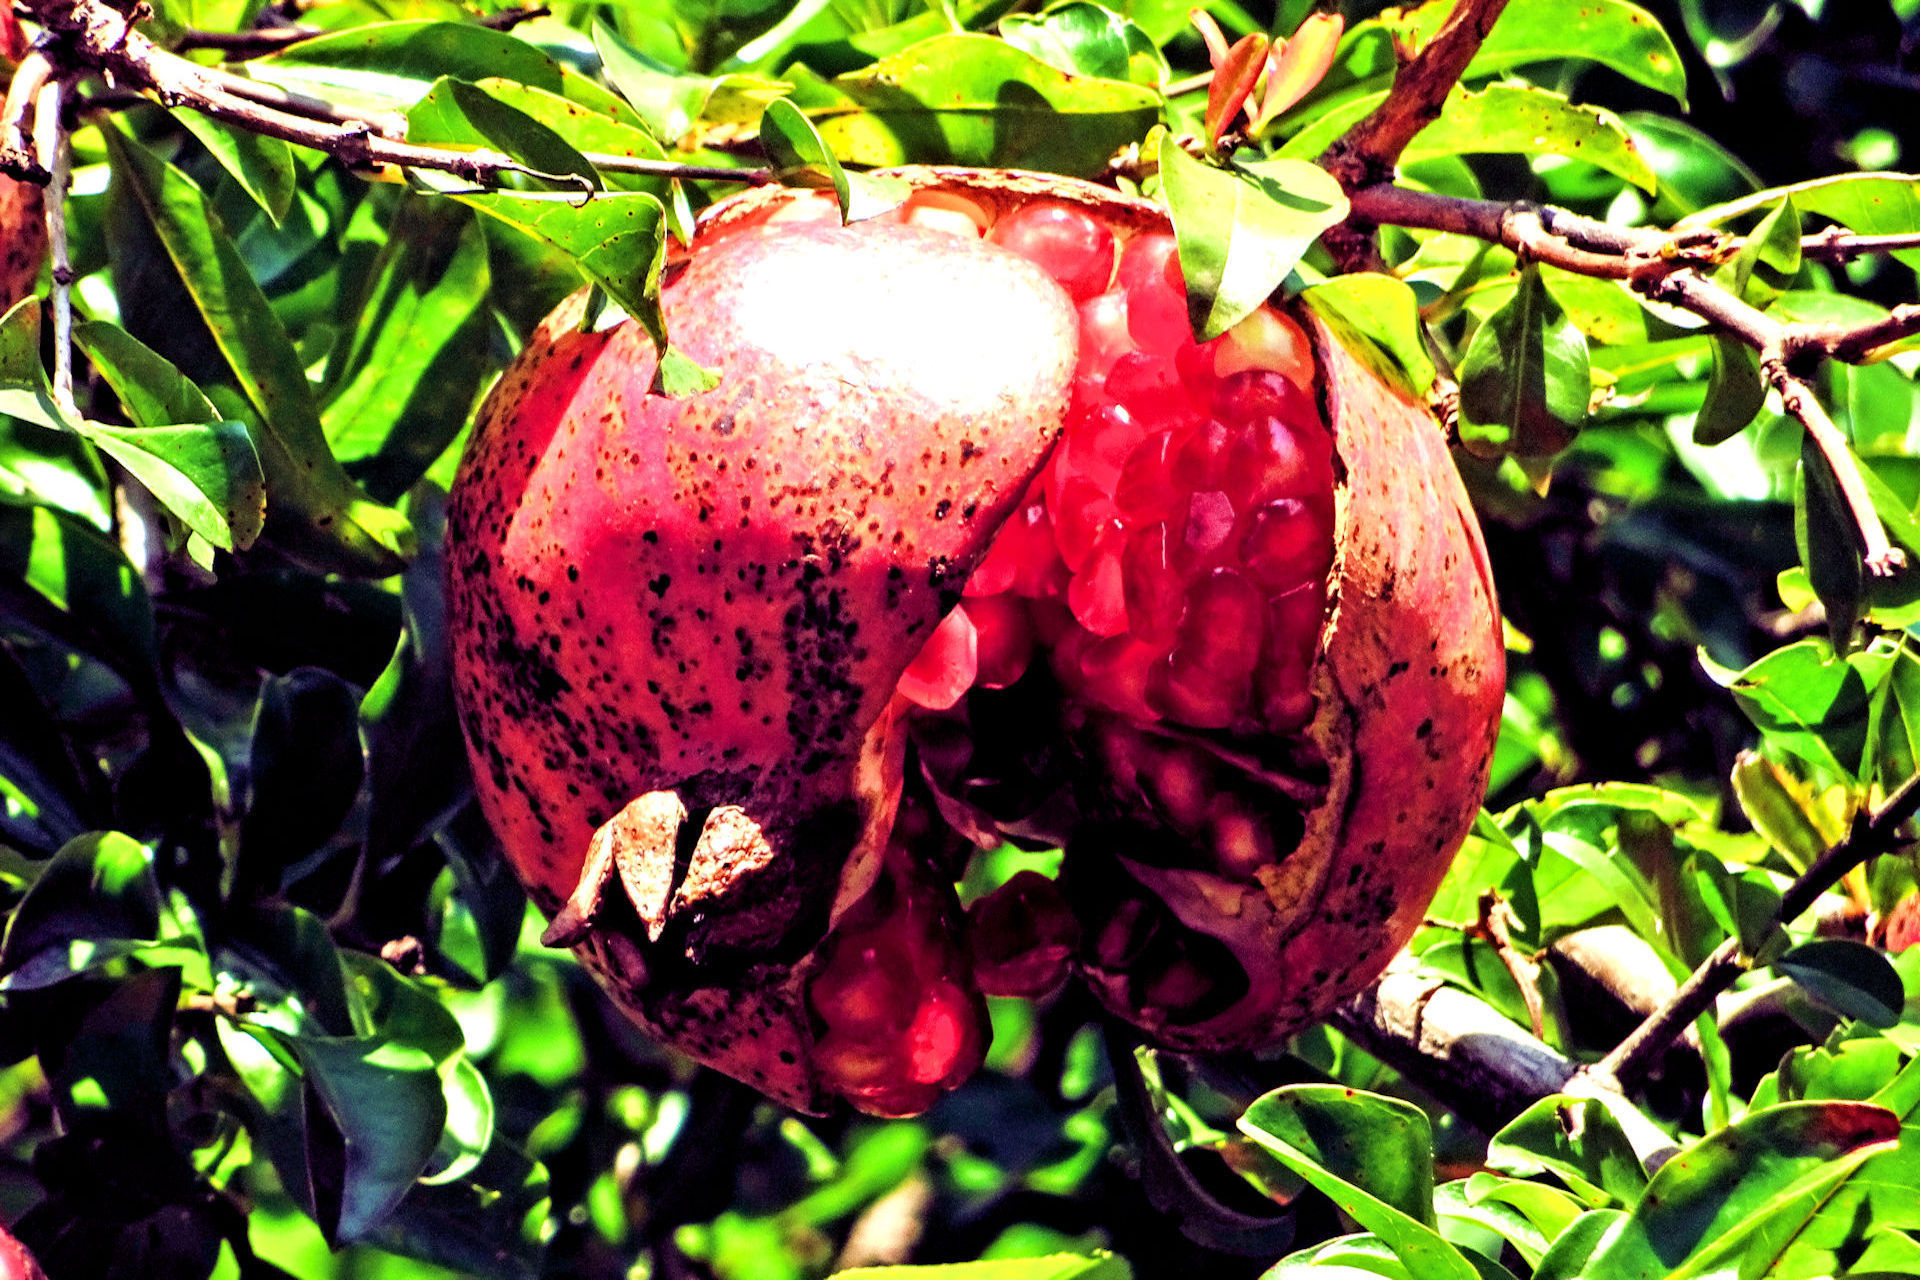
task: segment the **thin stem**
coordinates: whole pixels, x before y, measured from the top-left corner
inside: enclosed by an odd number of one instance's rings
[[[73,279],[64,213],[70,174],[70,158],[67,135],[61,119],[65,83],[54,77],[42,86],[35,105],[35,147],[41,163],[49,170],[50,179],[44,202],[52,271],[53,369],[52,392],[56,405],[75,418],[79,416],[73,393],[71,286]]]
[[[1716,998],[1752,967],[1751,958],[1741,955],[1738,940],[1730,938],[1712,953],[1661,1007],[1651,1014],[1609,1054],[1580,1073],[1603,1087],[1617,1088],[1634,1081],[1692,1022],[1712,1007]],[[1774,920],[1777,925],[1797,918],[1856,866],[1907,843],[1899,831],[1920,809],[1920,774],[1910,778],[1864,820],[1858,819],[1848,836],[1828,850],[1784,891]]]

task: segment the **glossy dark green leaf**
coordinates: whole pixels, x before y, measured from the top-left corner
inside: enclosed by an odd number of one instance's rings
[[[828,148],[811,122],[787,98],[770,102],[761,120],[759,134],[761,145],[780,180],[789,185],[834,190],[844,221],[852,222],[877,215],[901,203],[912,190],[904,180],[883,175],[849,174]]]
[[[181,986],[180,970],[162,967],[134,973],[114,983],[109,994],[85,1014],[71,1039],[57,1052],[42,1055],[57,1112],[68,1129],[88,1123],[82,1116],[90,1112],[96,1125],[110,1117],[113,1127],[161,1128],[167,1094],[176,1082],[170,1059],[170,1038]]]
[[[258,536],[265,522],[266,490],[254,446],[244,424],[229,421],[153,428],[123,428],[89,422],[83,426],[83,435],[119,463],[190,530],[222,550],[246,549]]]
[[[74,326],[74,338],[112,388],[127,417],[137,426],[150,428],[176,424],[219,422],[222,415],[197,385],[168,360],[118,326],[104,321],[81,321]]]
[[[1253,1102],[1238,1122],[1242,1132],[1332,1199],[1359,1224],[1385,1240],[1404,1264],[1429,1280],[1476,1280],[1478,1271],[1434,1229],[1431,1132],[1424,1112],[1406,1102],[1335,1086],[1312,1085],[1281,1088]]]
[[[1891,1027],[1899,1021],[1905,998],[1900,980],[1882,952],[1849,939],[1816,939],[1790,949],[1773,962],[1776,970],[1791,978],[1837,1012],[1876,1027]]]
[[[1865,612],[1864,542],[1858,525],[1852,518],[1827,458],[1809,437],[1802,442],[1801,466],[1794,490],[1796,547],[1809,582],[1825,610],[1829,635],[1836,651],[1850,651],[1860,621]]]
[[[372,1229],[368,1241],[388,1250],[488,1280],[536,1280],[542,1273],[549,1186],[547,1170],[523,1149],[496,1133],[477,1166],[452,1179],[416,1183],[389,1215]]]
[[[1829,843],[1808,811],[1813,797],[1776,763],[1756,752],[1741,752],[1730,775],[1734,792],[1749,823],[1759,832],[1800,872],[1810,866],[1826,849]]]
[[[1801,266],[1801,217],[1790,195],[1774,206],[1750,233],[1732,259],[1715,274],[1715,278],[1752,305],[1764,309],[1792,284]]]
[[[1599,1100],[1556,1095],[1535,1103],[1491,1139],[1487,1160],[1490,1167],[1525,1178],[1550,1171],[1592,1207],[1629,1206],[1637,1201],[1646,1184],[1646,1174],[1625,1133],[1606,1105]]]
[[[1712,367],[1705,400],[1695,421],[1692,435],[1696,444],[1710,446],[1731,438],[1751,422],[1765,404],[1766,390],[1761,379],[1757,355],[1749,345],[1723,334],[1712,334],[1709,339],[1712,345]]]
[[[1468,450],[1482,457],[1553,455],[1569,445],[1585,420],[1591,389],[1586,341],[1541,282],[1537,268],[1525,268],[1511,299],[1485,320],[1475,332],[1459,368],[1461,437]]]
[[[174,118],[200,141],[249,197],[277,224],[285,217],[293,201],[296,176],[291,145],[280,139],[233,126],[190,109],[173,112]]]
[[[74,743],[10,646],[0,643],[0,840],[39,856],[49,855],[91,827],[103,824],[103,782],[96,771],[84,768]]]
[[[249,894],[278,889],[283,871],[326,841],[339,828],[362,785],[362,758],[357,726],[357,697],[335,674],[309,666],[263,681],[256,712],[248,793],[241,825],[241,887]]]
[[[1217,337],[1267,301],[1319,235],[1346,216],[1348,204],[1337,183],[1317,166],[1298,161],[1272,160],[1224,170],[1189,156],[1169,135],[1160,147],[1161,181],[1171,213],[1187,288],[1189,320],[1201,341]]]
[[[432,1056],[405,1041],[380,1037],[293,1037],[290,1046],[299,1059],[306,1082],[325,1107],[344,1144],[344,1164],[337,1222],[321,1222],[331,1238],[343,1242],[363,1240],[378,1228],[410,1190],[437,1148],[446,1119],[446,1100]]]
[[[1469,154],[1560,155],[1590,163],[1651,193],[1658,181],[1623,123],[1610,112],[1571,102],[1561,94],[1527,85],[1495,84],[1478,91],[1456,89],[1447,100],[1440,118],[1420,133],[1403,153],[1402,163]]]
[[[1778,1215],[1782,1206],[1832,1187],[1900,1134],[1899,1118],[1882,1106],[1855,1102],[1790,1103],[1758,1111],[1690,1145],[1660,1168],[1622,1229],[1592,1259],[1593,1274],[1629,1280],[1665,1280],[1713,1274],[1755,1245],[1766,1246],[1771,1233],[1783,1225]]]
[[[424,1055],[436,1070],[445,1066],[464,1051],[464,1037],[457,1019],[440,1000],[437,991],[418,980],[400,975],[389,963],[360,951],[340,952],[350,1010],[357,1034],[402,1044]]]
[[[298,42],[271,56],[248,63],[248,72],[259,79],[347,105],[404,109],[424,95],[435,81],[448,77],[471,81],[496,76],[559,94],[564,88],[559,64],[528,43],[508,33],[469,23],[412,20],[363,25]]]
[[[1356,272],[1341,275],[1302,291],[1302,299],[1324,317],[1336,318],[1378,346],[1397,366],[1409,390],[1422,396],[1431,385],[1436,370],[1424,339],[1417,300],[1411,288],[1396,276],[1375,272]]]
[[[277,544],[322,569],[378,576],[398,571],[411,551],[412,536],[403,516],[361,493],[328,450],[313,393],[293,345],[202,192],[183,172],[159,159],[116,128],[103,129],[117,178],[131,187],[232,372],[263,424],[254,443],[269,492],[268,534]]]
[[[471,959],[451,952],[443,922],[442,949],[478,980],[490,981],[504,971],[514,958],[527,905],[526,895],[493,834],[475,805],[470,805],[435,833],[435,840],[446,859],[454,884],[454,896],[472,926],[474,947]]]
[[[465,750],[454,707],[446,630],[445,565],[440,543],[444,527],[444,500],[435,492],[422,492],[413,505],[415,525],[422,533],[421,551],[401,582],[405,629],[391,662],[359,703],[359,726],[368,771],[367,845],[370,856],[382,858],[406,852],[466,802],[471,790]]]
[[[160,935],[160,893],[147,847],[119,832],[95,832],[73,838],[57,852],[10,917],[0,949],[0,987],[40,986],[85,970],[102,961],[131,953],[133,944],[154,942]]]
[[[1154,90],[1121,81],[1069,75],[1004,42],[983,35],[940,35],[829,83],[796,77],[795,100],[814,120],[824,140],[843,161],[874,167],[905,163],[945,163],[1027,168],[1085,176],[1098,173],[1117,149],[1142,137],[1158,117],[1160,98]]]
[[[1577,1219],[1556,1239],[1541,1258],[1533,1273],[1532,1280],[1576,1280],[1598,1274],[1591,1269],[1592,1259],[1623,1226],[1627,1219],[1626,1212],[1612,1209],[1593,1209]]]
[[[412,201],[395,216],[391,246],[362,311],[321,418],[332,448],[376,498],[392,502],[416,482],[456,438],[492,368],[487,340],[492,321],[486,303],[491,280],[485,239],[472,216],[442,202]]]
[[[77,516],[0,494],[0,599],[16,623],[24,624],[104,659],[127,674],[151,669],[157,659],[153,607],[141,577],[117,545]]]
[[[230,918],[215,957],[215,970],[255,994],[258,1019],[266,1025],[303,1034],[326,1037],[350,1037],[359,1031],[341,957],[322,919],[300,907],[274,906],[236,914]]]

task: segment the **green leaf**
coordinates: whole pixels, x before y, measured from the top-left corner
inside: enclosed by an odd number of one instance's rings
[[[1301,298],[1323,317],[1338,321],[1375,343],[1397,366],[1411,392],[1423,396],[1431,385],[1436,370],[1425,342],[1417,297],[1408,285],[1392,275],[1374,272],[1347,273],[1302,290]]]
[[[294,197],[296,177],[291,145],[281,139],[232,126],[190,109],[172,111],[173,118],[198,139],[245,192],[277,226],[286,215]]]
[[[1513,297],[1475,330],[1459,369],[1461,437],[1468,450],[1482,457],[1552,456],[1568,446],[1586,418],[1591,386],[1586,340],[1542,284],[1537,267],[1524,268]]]
[[[466,754],[453,701],[445,599],[444,502],[437,493],[422,493],[414,507],[415,524],[423,534],[421,551],[402,581],[403,632],[390,663],[359,703],[359,733],[368,769],[366,837],[369,855],[378,860],[406,853],[466,803],[471,793]]]
[[[263,528],[267,496],[257,454],[244,424],[229,421],[176,426],[126,429],[87,421],[81,433],[121,465],[190,530],[223,551],[248,548]]]
[[[1733,693],[1741,709],[1771,744],[1820,769],[1851,778],[1860,770],[1867,743],[1867,725],[1871,698],[1887,678],[1895,657],[1885,646],[1873,646],[1839,660],[1816,641],[1803,640],[1773,651],[1741,672],[1716,675]]]
[[[322,570],[376,576],[397,572],[411,552],[412,532],[400,514],[361,493],[328,449],[311,388],[291,341],[200,189],[185,175],[113,127],[102,130],[117,179],[130,186],[261,423],[255,445],[268,490],[268,535],[284,548]]]
[[[30,673],[10,647],[0,643],[0,844],[10,843],[37,856],[48,855],[83,832],[102,823],[104,778],[82,763],[79,753]]]
[[[760,123],[759,139],[780,180],[787,185],[833,189],[844,221],[850,222],[872,217],[900,204],[913,189],[904,180],[882,175],[849,174],[827,147],[812,123],[786,98],[769,103]]]
[[[1142,137],[1158,118],[1160,99],[1156,91],[1121,81],[1067,74],[1002,41],[982,35],[940,35],[829,83],[796,75],[795,101],[814,121],[827,145],[845,162],[879,167],[914,162],[1027,168],[1083,176],[1098,174],[1117,149]]]
[[[157,660],[153,607],[142,579],[118,546],[84,521],[65,512],[0,494],[0,601],[5,603],[12,624],[24,624],[109,661],[129,677],[151,672]]]
[[[1315,164],[1277,159],[1224,171],[1189,156],[1170,135],[1163,135],[1159,155],[1163,188],[1170,209],[1187,289],[1189,317],[1196,334],[1202,341],[1217,337],[1266,302],[1316,239],[1346,216],[1348,204],[1338,184]]]
[[[460,1274],[499,1280],[536,1280],[541,1274],[548,1215],[549,1179],[545,1168],[522,1149],[496,1132],[477,1167],[456,1178],[417,1182],[390,1215],[369,1233],[368,1241],[384,1249],[451,1269]]]
[[[1741,247],[1727,264],[1714,273],[1714,278],[1752,305],[1764,309],[1792,284],[1801,266],[1801,220],[1792,198],[1788,196],[1780,201],[1746,237]]]
[[[389,247],[358,320],[321,420],[332,447],[377,498],[392,501],[413,485],[449,446],[466,423],[475,400],[492,370],[487,343],[492,321],[486,303],[491,280],[485,239],[472,215],[443,201],[410,200],[395,214]]]
[[[709,76],[688,73],[670,68],[633,47],[603,23],[596,21],[591,36],[606,76],[656,137],[673,142],[681,139],[701,123],[727,126],[752,124],[769,103],[784,94],[788,87],[782,82],[745,74]]]
[[[1238,1122],[1242,1132],[1328,1196],[1355,1221],[1387,1242],[1401,1262],[1425,1280],[1478,1280],[1476,1268],[1434,1229],[1431,1134],[1425,1113],[1403,1101],[1331,1085],[1283,1087],[1255,1101]]]
[[[36,297],[29,296],[18,301],[0,319],[0,415],[15,417],[54,431],[71,431],[76,425],[68,414],[54,402],[46,375],[40,363],[40,304]]]
[[[1586,0],[1577,6],[1516,5],[1507,7],[1477,51],[1465,74],[1469,78],[1497,74],[1538,63],[1572,59],[1599,62],[1642,85],[1675,98],[1686,110],[1686,74],[1674,45],[1652,13],[1624,0]],[[1429,42],[1453,7],[1449,0],[1435,1],[1384,15],[1378,23],[1415,49]],[[1354,28],[1357,37],[1370,23]]]
[[[1920,231],[1920,177],[1900,174],[1851,173],[1774,187],[1699,210],[1683,220],[1683,227],[1719,224],[1787,198],[1792,200],[1801,213],[1823,216],[1859,235],[1902,235]],[[1910,267],[1920,268],[1920,249],[1902,249],[1892,255]]]
[[[443,76],[407,112],[407,140],[427,145],[458,147],[493,147],[533,172],[538,179],[556,190],[585,194],[600,187],[598,174],[579,152],[548,127],[468,81]],[[442,179],[428,178],[428,182],[438,184]]]
[[[1792,979],[1838,1013],[1884,1029],[1898,1024],[1905,999],[1901,981],[1882,952],[1848,939],[1817,939],[1794,947],[1774,961],[1774,968]]]
[[[1747,344],[1726,334],[1710,334],[1712,362],[1706,397],[1694,424],[1693,437],[1696,444],[1711,446],[1731,438],[1751,422],[1765,404],[1766,391],[1761,379],[1757,355]]]
[[[1799,871],[1804,871],[1826,851],[1829,843],[1808,810],[1813,798],[1778,765],[1757,752],[1741,752],[1731,773],[1731,782],[1742,811],[1756,831],[1760,832]]]
[[[1592,1260],[1624,1226],[1628,1218],[1624,1211],[1594,1208],[1577,1219],[1552,1243],[1535,1268],[1532,1280],[1577,1280],[1602,1274],[1592,1269]]]
[[[832,1277],[878,1280],[1132,1280],[1133,1271],[1124,1259],[1110,1254],[1098,1253],[1091,1255],[1053,1255],[1041,1257],[993,1260],[925,1266],[864,1267],[834,1272]]]
[[[292,1036],[285,1039],[300,1062],[304,1077],[339,1133],[344,1146],[344,1165],[337,1220],[320,1223],[332,1241],[353,1242],[367,1238],[399,1204],[425,1168],[439,1143],[447,1115],[445,1096],[433,1057],[414,1045],[383,1037],[326,1037]]]
[[[656,161],[667,158],[658,141],[639,124],[637,116],[618,98],[603,108],[565,96],[492,76],[476,83],[488,96],[550,131],[582,155],[613,156]],[[603,186],[617,190],[644,190],[663,197],[668,182],[658,176],[598,169]]]
[[[1830,639],[1836,651],[1844,653],[1853,647],[1855,634],[1866,607],[1865,543],[1857,523],[1852,517],[1827,458],[1809,435],[1801,443],[1801,464],[1794,489],[1796,546],[1810,583],[1825,610]]]
[[[74,838],[55,854],[11,915],[0,948],[0,989],[44,986],[151,944],[160,936],[160,893],[148,847],[119,832],[94,832]]]
[[[81,321],[74,326],[74,337],[112,389],[127,417],[138,426],[152,428],[175,424],[220,422],[222,415],[199,388],[169,361],[114,324],[102,321]]]
[[[1541,1172],[1552,1172],[1593,1208],[1635,1204],[1646,1185],[1646,1174],[1628,1138],[1608,1107],[1599,1099],[1554,1095],[1535,1103],[1492,1138],[1486,1159],[1489,1167],[1520,1177],[1532,1177]]]
[[[1660,1168],[1622,1230],[1592,1258],[1592,1274],[1628,1280],[1673,1280],[1710,1274],[1782,1226],[1794,1225],[1777,1216],[1809,1195],[1819,1197],[1900,1134],[1899,1120],[1885,1107],[1857,1102],[1806,1102],[1759,1110],[1687,1147]]]
[[[1157,85],[1164,77],[1167,64],[1152,39],[1133,20],[1099,4],[1070,0],[1051,5],[1039,14],[1008,13],[998,24],[999,35],[1008,43],[1068,73]]]
[[[362,25],[292,44],[282,51],[246,64],[249,74],[268,83],[300,91],[344,105],[376,109],[405,108],[421,98],[443,76],[472,82],[494,76],[559,94],[564,88],[560,65],[524,40],[474,23],[413,20]]]
[[[263,681],[255,714],[246,805],[240,828],[240,901],[281,888],[281,873],[327,841],[339,827],[360,790],[363,767],[357,728],[357,699],[349,686],[332,673],[316,667],[303,667]]]

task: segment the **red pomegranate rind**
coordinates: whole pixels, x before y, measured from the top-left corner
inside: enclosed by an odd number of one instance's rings
[[[519,874],[550,913],[574,890],[594,831],[637,795],[670,788],[696,817],[712,805],[740,805],[780,854],[740,868],[726,911],[689,922],[676,952],[714,993],[762,988],[786,1016],[797,997],[772,993],[790,973],[740,979],[739,964],[791,965],[818,939],[850,853],[890,824],[889,799],[860,777],[862,746],[907,665],[947,610],[1046,456],[1065,413],[1077,317],[1057,286],[1025,261],[984,244],[912,226],[742,228],[692,258],[662,292],[673,340],[694,359],[725,370],[719,387],[687,402],[650,394],[656,354],[635,324],[582,335],[579,297],[547,319],[483,407],[448,510],[455,677],[480,802]],[[648,953],[644,992],[633,975],[607,975],[639,1017],[688,1050],[801,1107],[819,1104],[804,1061],[770,1067],[753,1018],[705,1026],[705,995],[660,979],[663,957]]]
[[[1440,430],[1430,414],[1357,358],[1315,317],[1309,323],[1321,370],[1320,395],[1344,477],[1336,493],[1337,561],[1311,688],[1318,707],[1302,735],[1326,766],[1324,793],[1302,808],[1306,827],[1295,849],[1257,874],[1258,884],[1224,902],[1218,874],[1123,860],[1128,873],[1163,901],[1186,927],[1224,942],[1249,975],[1250,991],[1225,1010],[1196,1021],[1150,1001],[1125,969],[1087,963],[1089,982],[1103,1002],[1173,1049],[1202,1050],[1265,1045],[1322,1016],[1333,1003],[1370,982],[1411,935],[1479,808],[1504,697],[1504,652],[1485,548]],[[1148,750],[1138,728],[1103,721],[1120,760],[1140,760]]]

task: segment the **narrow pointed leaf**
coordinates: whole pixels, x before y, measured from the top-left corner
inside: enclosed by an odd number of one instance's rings
[[[1765,405],[1766,393],[1761,377],[1757,355],[1747,344],[1726,334],[1710,334],[1712,364],[1705,401],[1695,421],[1693,435],[1694,443],[1710,446],[1729,439],[1747,426]]]
[[[1542,284],[1537,268],[1525,268],[1511,299],[1483,322],[1471,340],[1459,370],[1462,441],[1470,451],[1482,457],[1554,455],[1571,443],[1586,417],[1590,393],[1590,375],[1586,340]]]

